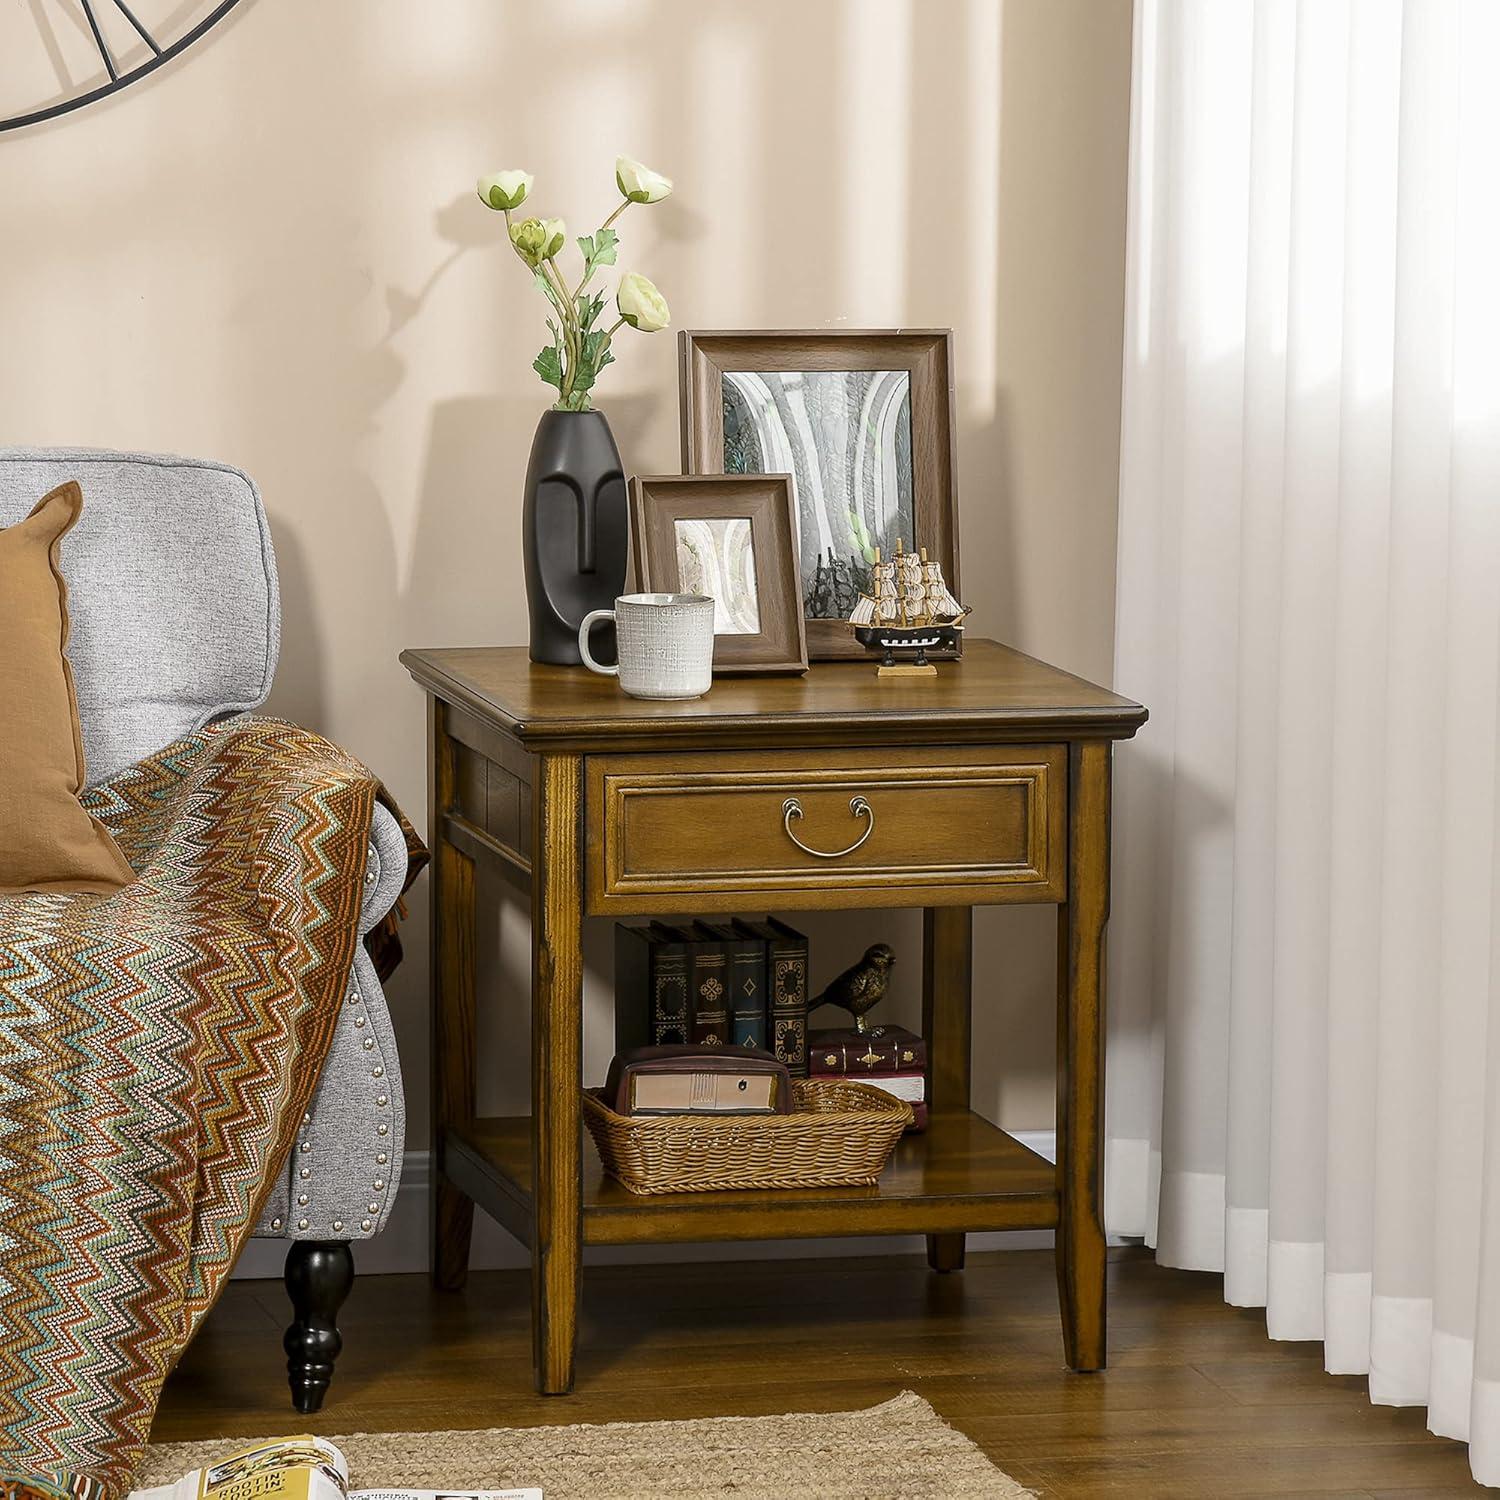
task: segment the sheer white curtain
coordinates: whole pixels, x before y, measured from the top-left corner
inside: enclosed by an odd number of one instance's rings
[[[1166,1265],[1224,1271],[1227,1301],[1265,1307],[1272,1338],[1323,1339],[1329,1371],[1368,1373],[1372,1401],[1426,1406],[1433,1431],[1468,1440],[1475,1476],[1500,1485],[1500,950],[1496,950],[1500,653],[1500,5],[1493,0],[1137,0],[1123,428],[1116,683],[1153,711],[1145,732],[1117,754],[1116,879],[1110,937],[1110,1044],[1106,1216],[1112,1232],[1145,1235]]]

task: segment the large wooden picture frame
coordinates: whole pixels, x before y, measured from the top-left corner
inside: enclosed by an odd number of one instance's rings
[[[763,466],[792,471],[797,508],[798,550],[808,656],[815,661],[866,657],[846,622],[848,610],[864,586],[875,547],[892,550],[898,537],[908,551],[924,548],[940,565],[954,595],[959,594],[953,357],[950,330],[686,331],[679,336],[683,468],[690,474],[754,473]]]
[[[800,673],[808,669],[797,558],[797,527],[790,474],[633,476],[629,485],[631,541],[638,587],[647,592],[699,592],[716,598],[714,670],[721,673]]]

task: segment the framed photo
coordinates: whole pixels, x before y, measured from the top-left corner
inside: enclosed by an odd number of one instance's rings
[[[795,492],[798,554],[808,653],[814,661],[867,656],[846,622],[860,595],[870,593],[876,551],[888,558],[899,540],[909,553],[924,549],[940,564],[951,591],[959,593],[952,335],[946,330],[815,330],[797,331],[684,332],[679,336],[683,469],[694,474],[791,473]]]
[[[701,593],[715,600],[714,671],[732,673],[806,672],[808,661],[803,624],[791,476],[787,474],[634,476],[630,482],[630,521],[637,582],[642,591]]]

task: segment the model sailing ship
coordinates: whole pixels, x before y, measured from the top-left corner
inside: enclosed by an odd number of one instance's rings
[[[873,594],[861,594],[848,619],[857,640],[868,649],[884,653],[878,676],[936,676],[936,667],[926,659],[927,650],[957,648],[968,608],[953,598],[937,562],[929,559],[925,547],[918,553],[906,552],[899,537],[894,554],[886,561],[876,549],[872,568]],[[898,661],[896,652],[910,655],[910,660]]]

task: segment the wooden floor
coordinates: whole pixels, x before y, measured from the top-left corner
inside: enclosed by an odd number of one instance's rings
[[[325,1413],[298,1420],[288,1402],[278,1337],[287,1311],[277,1282],[232,1283],[167,1388],[153,1435],[159,1440],[281,1432],[463,1428],[861,1408],[913,1389],[1013,1475],[1043,1495],[1219,1496],[1276,1494],[1443,1496],[1483,1493],[1469,1478],[1464,1447],[1426,1434],[1422,1412],[1369,1406],[1362,1379],[1325,1376],[1318,1345],[1268,1342],[1261,1314],[1223,1306],[1218,1277],[1163,1270],[1141,1252],[1122,1251],[1111,1262],[1111,1367],[1105,1375],[1073,1376],[1062,1367],[1052,1256],[1044,1251],[973,1256],[962,1275],[939,1276],[907,1257],[588,1269],[576,1395],[537,1397],[530,1384],[528,1280],[523,1273],[479,1273],[460,1296],[435,1294],[416,1276],[359,1280],[342,1322],[347,1345]]]

